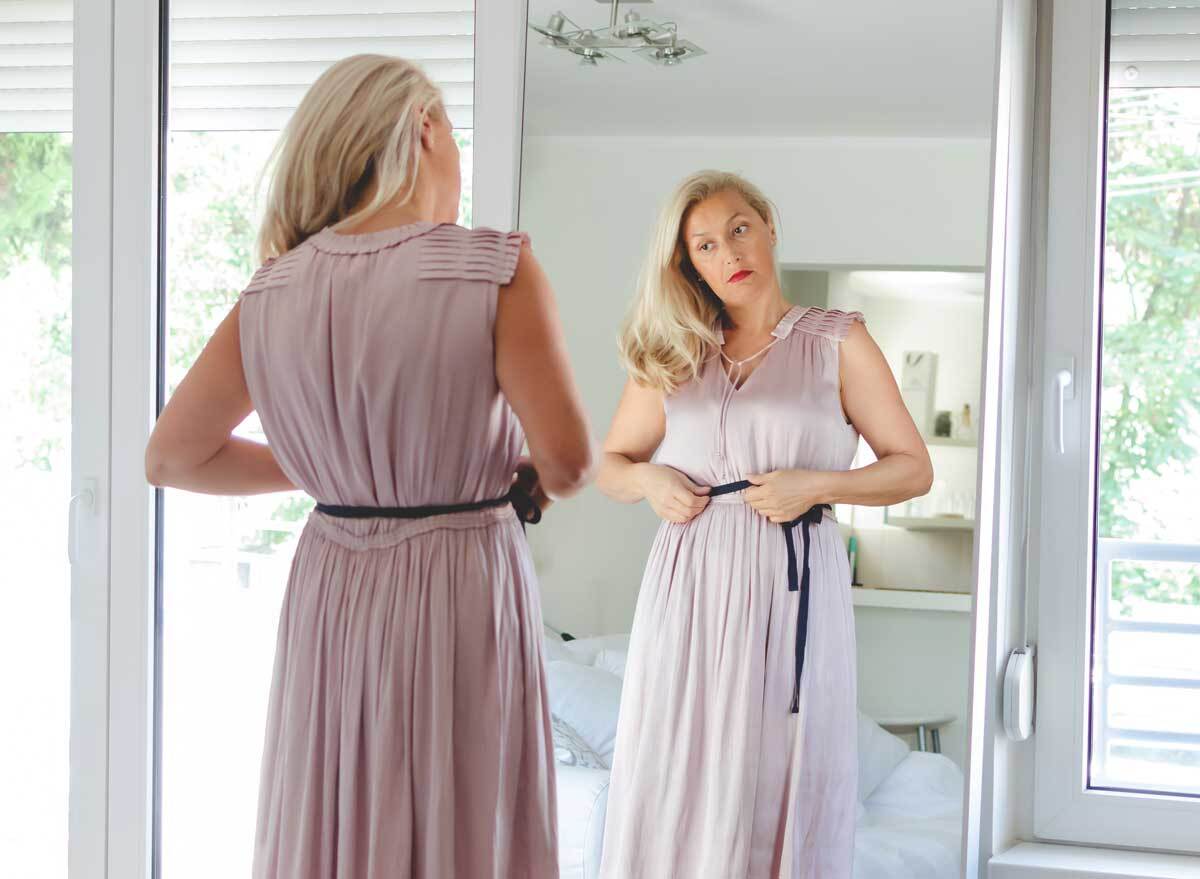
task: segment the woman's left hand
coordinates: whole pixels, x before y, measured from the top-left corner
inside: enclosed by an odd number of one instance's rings
[[[754,485],[744,490],[744,498],[757,512],[777,524],[792,521],[817,504],[824,502],[819,492],[820,471],[796,469],[788,469],[759,474],[752,474],[744,477]]]

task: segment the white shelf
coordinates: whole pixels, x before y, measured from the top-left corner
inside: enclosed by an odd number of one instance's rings
[[[885,520],[887,525],[914,530],[949,530],[970,531],[975,529],[975,520],[962,517],[908,517],[888,515]]]
[[[923,438],[927,445],[949,446],[977,448],[977,441],[972,439],[955,439],[947,437],[935,436],[928,436]]]
[[[875,607],[969,613],[971,604],[971,595],[966,593],[920,590],[892,589],[851,586],[853,605],[860,607]]]

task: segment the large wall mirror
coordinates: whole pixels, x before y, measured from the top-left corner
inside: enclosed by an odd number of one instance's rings
[[[646,0],[529,0],[518,218],[555,287],[574,366],[598,438],[606,434],[625,381],[615,345],[660,206],[683,176],[706,167],[735,172],[758,185],[779,209],[777,259],[785,297],[797,306],[861,312],[928,447],[936,476],[929,494],[892,506],[837,505],[837,520],[851,564],[859,715],[859,805],[855,836],[854,877],[958,877],[967,737],[968,668],[984,319],[984,291],[996,11],[993,0],[941,0],[906,6],[874,0],[851,4]],[[646,504],[619,504],[591,488],[529,529],[549,631],[547,657],[556,730],[577,734],[594,752],[585,768],[560,737],[559,793],[564,875],[595,876],[603,843],[603,777],[611,761],[628,639],[648,552],[660,521]],[[871,447],[861,439],[853,467],[875,460]]]

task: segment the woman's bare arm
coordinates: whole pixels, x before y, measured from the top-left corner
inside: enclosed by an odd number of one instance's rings
[[[234,428],[253,410],[242,367],[238,321],[240,302],[227,314],[160,414],[145,450],[146,477],[154,486],[168,486],[202,493],[240,495],[291,490],[296,488],[283,473],[267,445],[231,435]]]
[[[563,498],[581,490],[592,476],[593,452],[588,423],[579,392],[572,375],[553,291],[544,272],[527,244],[522,247],[512,282],[500,289],[494,330],[495,340],[496,373],[499,385],[522,425],[542,491],[551,499]]]
[[[645,466],[661,443],[665,433],[665,416],[662,392],[641,386],[628,378],[603,447],[603,454],[597,477],[597,487],[608,496],[620,502],[635,503],[645,498],[645,488],[641,481]]]
[[[665,433],[666,425],[663,394],[657,390],[641,387],[630,378],[626,383],[606,441],[597,484],[601,491],[619,502],[632,503],[645,499],[659,516],[668,522],[685,523],[705,508],[709,500],[707,486],[698,486],[683,473],[665,465],[650,463],[650,459],[661,443]]]
[[[865,467],[826,474],[825,502],[878,506],[897,503],[927,493],[933,481],[933,470],[927,447],[904,403],[893,373],[879,347],[862,324],[855,320],[840,348],[841,399],[846,413],[879,460]]]

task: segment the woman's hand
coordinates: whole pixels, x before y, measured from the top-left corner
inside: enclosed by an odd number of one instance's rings
[[[657,515],[667,521],[681,524],[689,521],[705,508],[709,501],[709,487],[697,485],[682,473],[668,466],[648,463],[637,464],[641,472],[640,479],[642,493]]]
[[[521,490],[532,499],[542,513],[553,503],[543,490],[538,473],[530,456],[521,456],[518,461],[514,472],[512,486]]]
[[[788,469],[759,474],[752,474],[745,477],[754,485],[744,490],[744,498],[755,510],[773,523],[780,524],[794,520],[815,505],[824,502],[820,487],[823,471]]]

